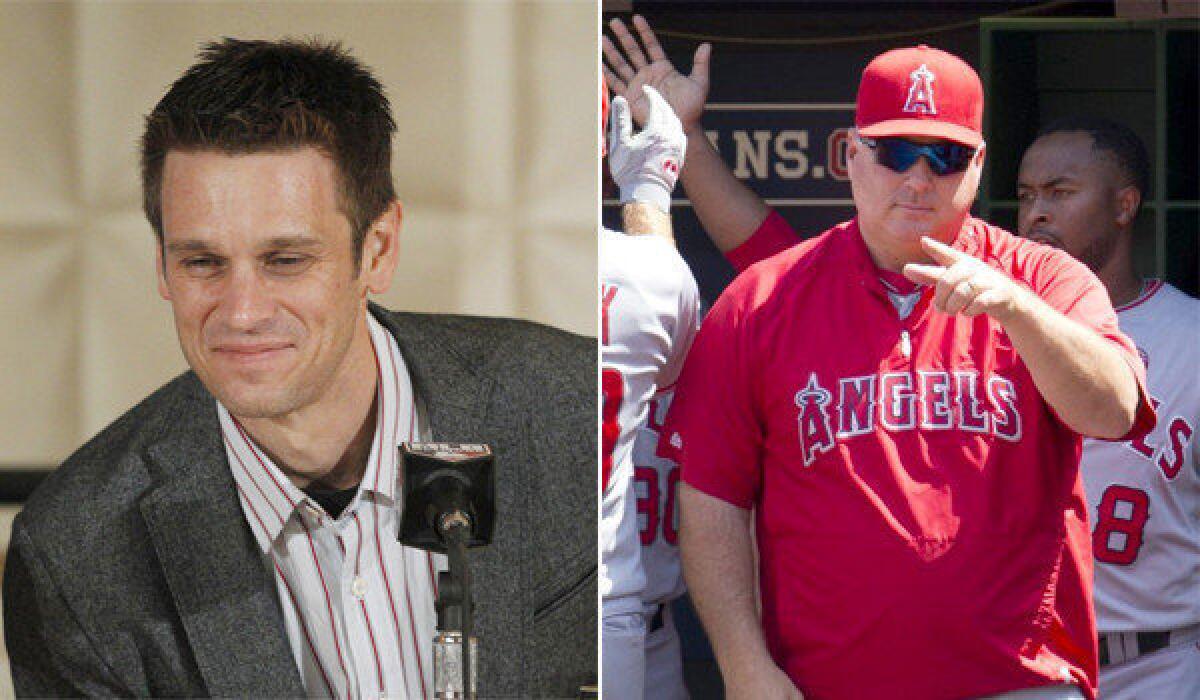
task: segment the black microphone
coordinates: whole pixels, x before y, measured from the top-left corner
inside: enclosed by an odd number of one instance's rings
[[[447,553],[447,544],[462,537],[466,547],[479,547],[491,543],[495,517],[494,494],[494,455],[487,444],[437,443],[407,443],[398,448],[404,476],[403,483],[404,510],[400,526],[399,539],[403,544],[439,553]]]

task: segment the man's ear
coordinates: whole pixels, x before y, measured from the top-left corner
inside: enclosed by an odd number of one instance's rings
[[[374,294],[382,294],[390,287],[395,269],[398,263],[398,238],[403,216],[402,204],[394,199],[369,227],[363,240],[360,273],[363,279],[365,291]]]
[[[155,253],[155,267],[158,292],[161,298],[167,301],[171,301],[170,291],[165,278],[165,264],[163,252],[163,248],[164,244],[161,240],[156,238]]]
[[[1137,187],[1133,185],[1128,185],[1116,191],[1117,215],[1116,220],[1120,225],[1128,227],[1132,225],[1137,213],[1141,200],[1141,194]]]

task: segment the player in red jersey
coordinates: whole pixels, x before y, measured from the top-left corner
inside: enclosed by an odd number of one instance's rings
[[[683,469],[681,538],[686,579],[716,651],[730,697],[919,697],[1094,697],[1096,656],[1087,507],[1078,472],[1081,434],[1112,439],[1142,436],[1154,422],[1133,345],[1119,331],[1104,288],[1086,268],[1059,251],[1033,244],[968,216],[983,165],[982,86],[971,67],[950,55],[924,46],[883,53],[863,71],[848,162],[857,217],[753,267],[733,281],[708,316],[681,378],[665,434]],[[617,90],[649,80],[669,97],[679,73],[647,69],[666,58],[640,22],[650,61],[627,34],[617,34],[634,65],[609,60]],[[761,617],[756,613],[749,523],[753,511],[760,557]]]

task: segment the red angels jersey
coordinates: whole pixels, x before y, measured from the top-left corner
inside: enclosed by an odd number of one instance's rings
[[[1100,633],[1170,630],[1200,623],[1200,435],[1200,302],[1158,280],[1150,280],[1137,299],[1117,309],[1120,327],[1133,341],[1146,364],[1148,392],[1159,413],[1158,425],[1145,437],[1127,442],[1084,441],[1082,470],[1092,527],[1095,568],[1095,606]]]
[[[665,429],[667,454],[681,461],[683,480],[701,492],[755,512],[764,635],[774,659],[808,698],[865,697],[959,698],[984,696],[1043,684],[1072,683],[1094,697],[1097,677],[1096,632],[1091,602],[1092,569],[1086,499],[1079,476],[1080,436],[1061,422],[1043,399],[1003,328],[991,317],[948,316],[931,308],[932,289],[925,289],[912,312],[900,318],[854,220],[754,265],[734,280],[708,314],[680,379]],[[953,245],[1022,282],[1059,312],[1093,329],[1120,349],[1142,382],[1142,369],[1131,342],[1120,333],[1104,287],[1083,265],[1059,251],[1024,240],[980,221],[968,218]],[[1143,436],[1155,420],[1144,394],[1129,440]]]
[[[618,599],[631,611],[642,609],[641,596],[645,580],[642,571],[632,453],[635,435],[646,419],[648,402],[658,388],[673,385],[697,329],[699,294],[689,268],[670,243],[656,236],[630,236],[605,229],[601,234],[600,256],[601,310],[602,467],[600,591],[610,612]]]
[[[1081,467],[1089,508],[1095,563],[1094,598],[1098,630],[1102,633],[1171,630],[1200,623],[1200,436],[1200,355],[1195,344],[1200,335],[1200,303],[1160,280],[1151,280],[1136,300],[1116,309],[1121,330],[1134,341],[1143,360],[1151,363],[1146,370],[1149,394],[1161,417],[1152,433],[1142,440],[1119,442],[1084,439]],[[738,272],[797,243],[798,239],[776,211],[772,213],[751,238],[726,254]]]
[[[682,595],[685,589],[679,561],[677,495],[680,470],[675,461],[657,454],[661,429],[672,399],[673,390],[659,391],[649,403],[646,421],[638,428],[633,447],[634,480],[642,563],[646,579],[642,600],[648,604],[666,603]]]

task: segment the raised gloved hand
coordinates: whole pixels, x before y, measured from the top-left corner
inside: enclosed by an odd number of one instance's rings
[[[622,97],[617,97],[612,101],[608,159],[611,174],[620,191],[620,200],[622,204],[632,201],[649,202],[668,214],[670,209],[670,197],[682,168],[687,141],[680,122],[664,98],[652,87],[645,85],[642,89],[649,104],[645,127],[635,135],[633,131],[633,116],[627,101]]]

